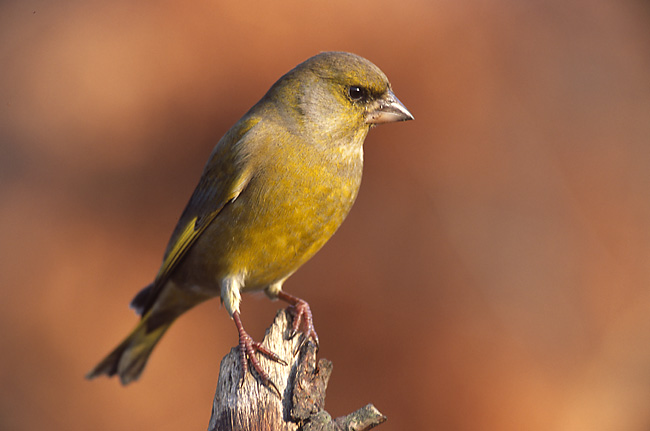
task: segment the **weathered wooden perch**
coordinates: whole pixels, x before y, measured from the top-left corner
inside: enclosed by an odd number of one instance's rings
[[[242,371],[239,360],[239,350],[235,346],[221,362],[220,372],[208,431],[231,431],[235,430],[260,431],[361,431],[368,430],[384,422],[386,418],[371,404],[364,407],[346,416],[333,419],[324,409],[325,392],[332,369],[332,362],[322,358],[316,365],[316,346],[311,342],[305,343],[297,354],[293,355],[300,346],[301,337],[298,335],[292,339],[287,339],[291,316],[286,310],[278,311],[273,324],[267,331],[263,342],[264,346],[277,353],[288,365],[279,364],[259,355],[260,362],[282,395],[282,400],[270,389],[262,385],[249,373],[241,380]]]

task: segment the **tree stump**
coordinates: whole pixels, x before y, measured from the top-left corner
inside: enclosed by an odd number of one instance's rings
[[[258,353],[261,364],[282,395],[282,399],[271,389],[264,386],[249,372],[241,379],[242,371],[239,359],[239,351],[236,346],[222,359],[209,427],[209,431],[361,431],[368,430],[384,422],[386,418],[371,404],[364,407],[346,416],[334,419],[324,410],[325,394],[328,381],[332,371],[332,363],[324,358],[316,363],[316,346],[310,341],[301,345],[302,335],[289,339],[291,315],[285,310],[281,310],[277,314],[272,326],[268,329],[263,341],[263,345],[280,356],[288,365],[274,362]]]

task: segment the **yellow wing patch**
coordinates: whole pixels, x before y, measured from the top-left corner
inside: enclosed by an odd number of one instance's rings
[[[198,236],[199,232],[195,230],[197,218],[196,216],[187,225],[168,254],[156,277],[157,280],[162,279],[176,264],[185,252]]]

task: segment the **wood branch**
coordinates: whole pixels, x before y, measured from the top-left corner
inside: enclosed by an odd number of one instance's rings
[[[282,394],[282,399],[271,389],[264,386],[249,372],[241,379],[242,372],[239,357],[239,351],[236,346],[221,362],[220,372],[208,431],[271,431],[366,431],[382,423],[387,419],[371,404],[366,406],[346,416],[334,419],[324,410],[325,396],[328,381],[332,371],[332,363],[324,358],[316,362],[316,347],[312,341],[300,345],[302,337],[298,336],[288,340],[291,317],[287,310],[281,310],[277,314],[273,324],[266,332],[263,345],[279,355],[288,365],[276,363],[258,354],[261,364]]]

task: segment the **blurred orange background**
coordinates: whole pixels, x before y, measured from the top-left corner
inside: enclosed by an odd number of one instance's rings
[[[286,283],[286,290],[310,301],[321,342],[320,355],[335,363],[325,408],[334,416],[344,415],[372,401],[389,419],[380,430],[650,430],[650,29],[650,5],[639,1],[563,0],[454,2],[441,0],[350,2],[218,2],[42,1],[5,1],[0,6],[0,344],[0,428],[4,430],[201,430],[207,427],[221,358],[237,343],[235,327],[216,300],[203,304],[177,321],[154,353],[140,382],[123,389],[116,380],[85,381],[83,375],[133,327],[137,317],[126,307],[134,294],[154,278],[170,234],[216,141],[285,71],[322,50],[347,50],[362,55],[382,68],[417,121],[374,129],[367,138],[364,182],[353,212],[329,244]],[[281,303],[245,295],[241,314],[251,334],[260,339]]]

